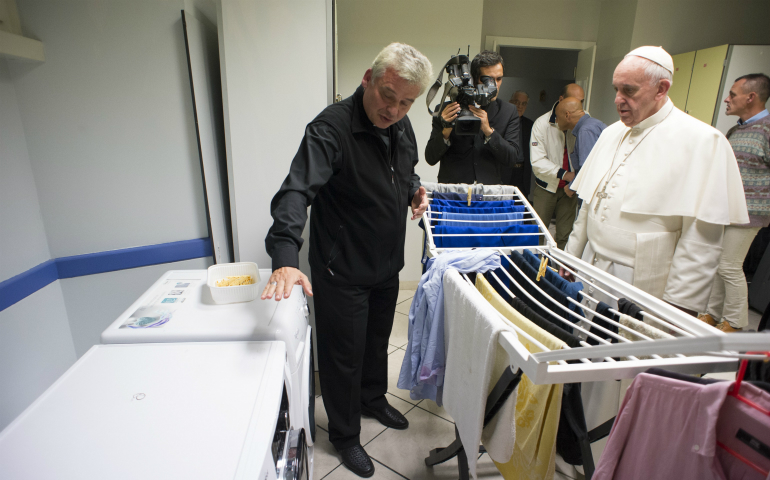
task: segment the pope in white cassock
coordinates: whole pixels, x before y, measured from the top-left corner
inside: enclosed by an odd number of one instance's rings
[[[692,312],[705,311],[721,252],[724,225],[748,223],[749,219],[739,169],[730,144],[722,133],[676,108],[667,95],[672,84],[673,60],[663,48],[645,46],[630,52],[616,68],[613,77],[619,121],[604,130],[572,186],[583,202],[565,251],[671,304]]]

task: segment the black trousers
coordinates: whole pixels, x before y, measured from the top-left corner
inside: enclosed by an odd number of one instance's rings
[[[352,286],[337,281],[325,270],[312,269],[312,274],[320,383],[323,399],[329,422],[329,440],[339,450],[359,444],[361,405],[377,409],[387,406],[386,394],[388,383],[388,343],[392,328],[399,287],[398,275],[376,286]]]

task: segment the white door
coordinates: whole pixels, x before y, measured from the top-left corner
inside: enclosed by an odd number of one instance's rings
[[[578,55],[578,61],[575,73],[575,82],[583,88],[585,93],[584,110],[589,111],[591,94],[591,90],[595,60],[595,46],[590,47],[580,51]]]
[[[223,111],[219,64],[217,26],[196,10],[192,9],[181,12],[185,34],[196,127],[210,233],[212,241],[214,264],[232,262],[231,243],[230,211],[225,148]]]

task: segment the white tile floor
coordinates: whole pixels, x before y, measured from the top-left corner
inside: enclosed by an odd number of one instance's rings
[[[454,439],[454,426],[451,418],[445,410],[429,400],[416,401],[410,399],[409,392],[396,386],[407,342],[408,313],[414,291],[399,291],[398,303],[389,348],[389,378],[387,395],[389,403],[405,415],[411,424],[407,430],[395,430],[384,427],[374,419],[362,417],[361,441],[375,465],[374,480],[404,480],[441,479],[452,480],[458,479],[457,458],[431,468],[425,466],[424,460],[433,448],[448,446]],[[314,457],[314,480],[354,480],[358,477],[341,465],[341,460],[328,440],[327,419],[322,396],[316,398],[316,414],[317,430]],[[488,455],[484,454],[479,460],[477,468],[478,477],[485,480],[502,478]],[[557,473],[556,480],[575,478]]]

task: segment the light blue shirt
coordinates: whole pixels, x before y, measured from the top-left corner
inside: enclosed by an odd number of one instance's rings
[[[738,122],[739,125],[743,125],[748,124],[761,119],[769,115],[770,115],[770,114],[767,109],[766,109],[754,116],[744,122],[743,121],[739,119]]]
[[[576,137],[572,158],[575,160],[572,165],[577,176],[602,132],[607,126],[599,120],[591,117],[587,112],[578,121],[571,134]]]
[[[492,249],[479,249],[470,251],[447,251],[436,257],[430,259],[427,270],[422,276],[409,311],[408,343],[397,384],[398,388],[409,390],[412,399],[431,399],[441,406],[445,367],[446,363],[444,345],[444,306],[443,277],[446,270],[454,269],[462,273],[484,273],[501,267],[500,255]]]

